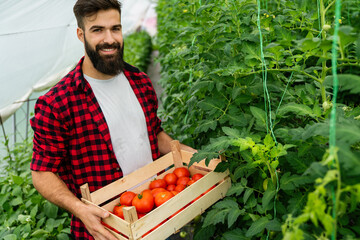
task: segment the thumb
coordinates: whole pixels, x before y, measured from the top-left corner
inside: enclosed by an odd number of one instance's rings
[[[110,213],[107,211],[97,207],[93,206],[92,207],[93,214],[94,214],[98,217],[102,218],[106,218],[110,216]]]

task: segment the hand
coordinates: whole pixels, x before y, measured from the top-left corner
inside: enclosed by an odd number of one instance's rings
[[[89,205],[83,204],[80,211],[79,212],[77,217],[83,222],[86,228],[89,232],[94,238],[96,240],[117,240],[117,238],[110,233],[101,223],[101,218],[106,218],[110,216],[109,212],[105,211],[102,210],[92,205]]]
[[[180,148],[183,150],[193,153],[196,153],[199,152],[195,149],[191,147],[184,144],[180,144]]]

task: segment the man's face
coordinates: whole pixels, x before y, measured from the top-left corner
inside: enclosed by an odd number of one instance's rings
[[[86,54],[91,61],[95,69],[104,74],[112,76],[119,74],[124,69],[123,52],[123,41],[120,15],[117,10],[111,9],[112,10],[100,11],[93,16],[84,19],[84,26],[85,30],[83,33],[83,38]]]

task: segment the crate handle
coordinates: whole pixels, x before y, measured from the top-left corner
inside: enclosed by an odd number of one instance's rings
[[[132,223],[139,219],[138,218],[136,210],[134,206],[129,206],[131,207],[125,207],[123,208],[124,218],[127,222]]]
[[[88,183],[83,184],[80,188],[82,197],[83,198],[91,202],[92,202],[89,188]]]
[[[174,140],[170,142],[171,149],[173,157],[174,164],[175,168],[182,167],[183,167],[182,155],[181,154],[180,148],[180,144],[178,140]]]

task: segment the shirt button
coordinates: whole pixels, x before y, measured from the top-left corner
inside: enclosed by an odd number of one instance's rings
[[[119,169],[121,168],[116,168],[117,171],[121,170]]]

